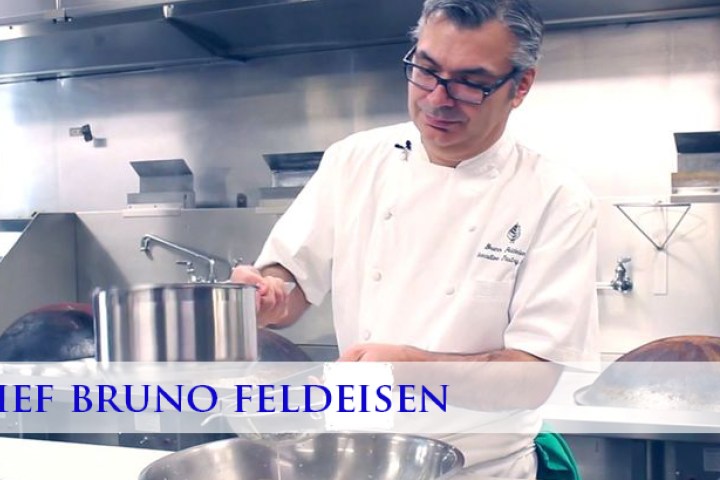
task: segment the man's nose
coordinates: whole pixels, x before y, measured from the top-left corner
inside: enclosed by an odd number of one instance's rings
[[[438,83],[434,89],[428,93],[426,97],[433,105],[438,106],[452,106],[455,104],[455,100],[449,96],[446,86],[440,83]]]

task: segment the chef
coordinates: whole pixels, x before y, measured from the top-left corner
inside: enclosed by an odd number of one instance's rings
[[[595,203],[585,187],[567,171],[519,143],[505,129],[510,113],[522,104],[535,79],[543,28],[538,12],[527,0],[426,0],[414,34],[415,43],[402,60],[408,84],[408,106],[411,122],[355,133],[328,148],[316,173],[273,229],[254,267],[237,267],[232,280],[259,285],[258,312],[260,324],[281,327],[293,323],[309,305],[319,305],[328,293],[332,294],[333,317],[341,361],[376,361],[551,362],[559,365],[596,360],[597,301],[595,292],[596,218]],[[482,475],[534,479],[537,466],[532,433],[514,435],[483,436],[460,434],[443,438],[461,448],[469,465]],[[299,287],[286,295],[283,282],[294,281]]]

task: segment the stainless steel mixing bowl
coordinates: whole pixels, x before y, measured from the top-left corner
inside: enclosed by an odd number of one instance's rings
[[[445,443],[421,437],[395,434],[344,433],[324,433],[296,443],[274,445],[257,443],[241,439],[233,439],[210,443],[171,454],[149,465],[140,475],[140,480],[431,480],[449,478],[463,467],[464,459],[460,451]]]

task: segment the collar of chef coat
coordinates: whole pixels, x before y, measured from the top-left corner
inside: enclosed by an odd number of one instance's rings
[[[462,161],[455,167],[456,172],[475,176],[479,175],[494,178],[502,171],[511,157],[511,153],[514,147],[515,142],[511,134],[506,130],[498,140],[486,150],[472,157]],[[433,168],[443,169],[451,168],[430,162],[427,152],[423,144],[418,130],[414,128],[415,137],[412,142],[412,145],[418,145],[418,148],[413,148],[410,153],[409,160],[415,162],[428,164]]]

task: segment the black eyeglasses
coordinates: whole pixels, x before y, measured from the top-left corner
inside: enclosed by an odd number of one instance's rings
[[[416,46],[413,46],[403,59],[403,63],[405,67],[405,74],[408,81],[414,85],[426,91],[431,92],[437,88],[438,84],[444,87],[449,97],[457,101],[463,102],[475,105],[479,105],[489,96],[501,87],[519,71],[518,67],[513,68],[510,73],[500,78],[490,85],[483,85],[466,80],[458,79],[448,79],[441,77],[430,69],[410,62],[416,51]]]

